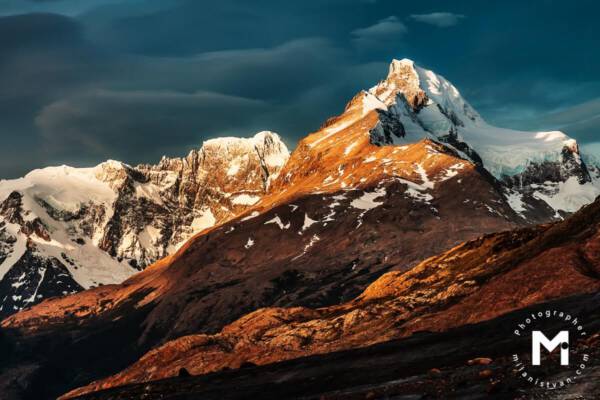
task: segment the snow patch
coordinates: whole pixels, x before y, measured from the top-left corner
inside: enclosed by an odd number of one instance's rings
[[[291,259],[293,261],[300,258],[305,255],[310,248],[316,243],[320,240],[319,236],[315,234],[315,235],[312,236],[308,244],[305,245],[302,253]]]
[[[310,228],[313,224],[318,223],[319,221],[311,219],[305,212],[304,222],[300,233],[305,231]]]
[[[358,143],[356,142],[354,142],[352,143],[346,147],[344,151],[344,155],[346,155],[346,156],[351,153],[352,150],[356,147]]]
[[[421,163],[417,164],[416,165],[415,170],[419,175],[421,178],[422,182],[421,187],[425,189],[433,189],[434,187],[434,182],[432,182],[429,178],[425,169]]]
[[[238,163],[232,163],[228,169],[227,171],[227,175],[231,177],[236,176],[240,169],[240,164]]]
[[[198,217],[194,218],[193,223],[192,221],[191,227],[194,232],[199,232],[207,228],[214,226],[216,222],[216,219],[213,214],[211,210],[207,208],[202,210],[202,214]]]
[[[536,198],[544,201],[556,211],[563,211],[571,213],[577,211],[582,207],[593,202],[600,193],[600,188],[592,183],[580,184],[576,177],[571,177],[564,182],[554,183],[547,182],[544,191],[536,190],[533,195]]]
[[[242,221],[246,221],[254,218],[260,215],[261,214],[257,211],[253,211],[252,213],[245,217],[240,220]]]
[[[363,116],[367,114],[373,110],[382,110],[387,111],[387,105],[381,101],[381,100],[371,93],[364,91],[362,114]]]
[[[283,224],[283,223],[278,215],[277,215],[272,219],[270,220],[265,222],[264,225],[270,224],[274,224],[278,225],[280,229],[285,230],[290,228],[290,222],[286,223],[288,224]]]
[[[374,200],[386,195],[386,191],[385,187],[381,187],[372,192],[364,192],[362,196],[354,200],[349,204],[356,209],[365,210],[370,210],[380,206],[384,204],[384,201],[379,202]]]
[[[525,204],[522,198],[523,195],[518,192],[513,190],[509,190],[506,194],[506,199],[509,206],[519,215],[523,218],[523,212],[527,211]]]
[[[439,181],[439,182],[443,182],[452,178],[458,175],[460,170],[464,169],[466,164],[462,163],[457,163],[447,168],[444,174]]]
[[[255,204],[260,200],[260,196],[254,195],[245,194],[241,194],[233,197],[231,201],[232,201],[232,204],[237,205],[246,205],[250,206]]]

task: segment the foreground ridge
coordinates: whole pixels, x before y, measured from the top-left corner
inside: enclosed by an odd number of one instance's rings
[[[179,338],[147,353],[136,363],[117,375],[74,391],[62,398],[69,398],[90,392],[126,384],[144,382],[176,376],[182,367],[194,375],[249,365],[262,365],[295,358],[367,346],[407,336],[418,331],[443,332],[456,327],[493,319],[510,312],[544,302],[579,294],[596,293],[600,288],[600,262],[598,258],[600,217],[600,199],[566,221],[553,225],[488,235],[460,245],[444,254],[428,259],[407,272],[391,272],[383,275],[354,300],[341,305],[318,309],[300,308],[271,308],[258,310],[225,327],[217,335],[196,335]]]

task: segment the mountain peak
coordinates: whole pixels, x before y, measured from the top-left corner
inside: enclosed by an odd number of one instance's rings
[[[389,106],[395,103],[399,94],[403,95],[409,105],[416,111],[423,107],[427,99],[426,93],[422,88],[417,68],[412,60],[404,58],[400,60],[393,59],[389,67],[389,71],[387,77],[368,91],[375,96],[382,102]]]
[[[270,131],[260,131],[253,136],[248,138],[226,137],[207,140],[202,145],[201,151],[215,153],[226,159],[245,157],[249,154],[254,153],[258,156],[262,165],[270,175],[282,168],[289,158],[289,150],[279,135]]]
[[[268,131],[264,130],[266,131],[261,131],[256,133],[253,137],[254,140],[262,141],[273,140],[281,140],[280,136],[276,133],[271,131]]]
[[[462,96],[458,89],[444,77],[430,70],[418,66],[410,59],[393,59],[390,64],[388,76],[366,92],[362,91],[349,102],[341,115],[331,118],[317,131],[300,144],[299,149],[304,143],[317,159],[326,153],[337,154],[339,158],[336,163],[343,164],[348,162],[348,156],[370,152],[367,146],[409,145],[425,139],[436,141],[487,171],[501,182],[527,196],[534,192],[534,198],[542,198],[553,209],[572,213],[600,193],[600,189],[596,187],[579,152],[577,142],[561,131],[531,132],[496,127],[488,124]],[[571,201],[575,197],[568,195],[574,190],[563,183],[571,179],[573,188],[587,193],[576,197],[586,201]],[[300,163],[306,163],[311,154],[302,154]],[[563,200],[553,202],[556,197]]]
[[[389,67],[389,73],[391,74],[399,69],[406,67],[409,67],[414,68],[415,64],[413,60],[407,58],[403,58],[399,60],[397,59],[392,59],[392,60]]]
[[[573,164],[568,169],[581,169],[580,182],[589,181],[585,168],[579,161],[579,151],[576,141],[562,132],[527,132],[495,127],[488,124],[462,96],[458,89],[448,80],[435,72],[416,65],[412,60],[404,58],[400,60],[392,60],[387,77],[368,91],[387,106],[386,113],[381,119],[379,131],[376,137],[385,139],[382,143],[387,144],[396,143],[398,138],[411,142],[427,137],[436,138],[464,152],[473,161],[481,164],[498,179],[510,178],[531,172],[531,166],[543,163]],[[543,177],[539,177],[540,183],[545,181]]]
[[[271,144],[272,145],[283,146],[281,149],[287,151],[287,148],[278,134],[271,131],[259,131],[254,136],[246,138],[238,137],[222,137],[205,140],[203,143],[202,148],[213,147],[223,147],[227,148],[231,147],[248,146],[252,147]]]

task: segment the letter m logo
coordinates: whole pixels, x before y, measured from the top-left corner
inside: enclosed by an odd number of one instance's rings
[[[561,350],[560,356],[561,360],[561,365],[565,366],[569,365],[569,331],[560,331],[551,341],[540,331],[532,331],[532,363],[535,367],[541,365],[540,357],[541,355],[541,345],[549,352],[551,352],[555,349],[560,346]]]

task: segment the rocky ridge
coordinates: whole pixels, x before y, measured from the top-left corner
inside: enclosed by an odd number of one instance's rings
[[[288,158],[288,150],[276,133],[262,132],[249,139],[225,138],[206,141],[200,149],[191,151],[185,158],[163,158],[159,164],[133,167],[114,161],[105,162],[94,168],[80,169],[63,166],[33,171],[22,179],[0,182],[0,285],[10,289],[0,290],[0,316],[6,316],[52,295],[63,294],[104,284],[118,283],[155,261],[175,252],[188,238],[201,231],[230,218],[256,203],[266,192],[270,181],[275,177]],[[43,272],[47,262],[59,269],[65,278],[51,283]],[[19,272],[26,263],[28,270],[24,278]],[[26,276],[40,276],[31,280]]]

